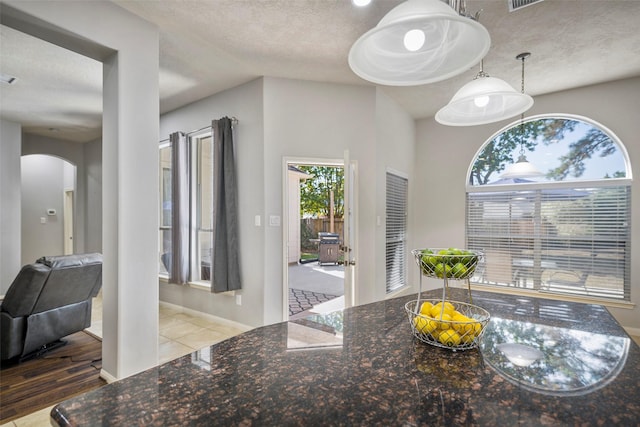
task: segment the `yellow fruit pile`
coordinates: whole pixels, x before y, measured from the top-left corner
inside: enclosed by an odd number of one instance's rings
[[[481,322],[475,319],[466,316],[455,309],[454,305],[447,301],[434,304],[428,301],[424,301],[420,308],[420,315],[415,315],[413,324],[416,331],[432,338],[449,347],[456,347],[462,344],[471,344],[474,340],[481,332],[483,327]]]

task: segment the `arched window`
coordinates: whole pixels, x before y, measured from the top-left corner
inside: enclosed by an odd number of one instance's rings
[[[630,195],[631,171],[626,151],[620,141],[606,128],[586,118],[566,115],[532,117],[502,129],[482,146],[471,165],[468,174],[466,224],[467,245],[471,249],[485,251],[484,263],[477,270],[473,280],[478,283],[525,288],[530,290],[620,300],[630,300],[629,258],[630,240]]]

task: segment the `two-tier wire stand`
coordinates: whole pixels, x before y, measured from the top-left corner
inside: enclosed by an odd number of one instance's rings
[[[412,251],[420,272],[418,299],[406,302],[405,307],[411,327],[413,335],[421,341],[435,346],[455,350],[465,350],[478,347],[480,340],[489,321],[490,315],[488,311],[473,304],[470,281],[478,264],[483,256],[483,252],[448,248],[425,248]],[[422,299],[423,276],[443,279],[442,299]],[[466,281],[469,302],[455,301],[449,299],[449,280]]]

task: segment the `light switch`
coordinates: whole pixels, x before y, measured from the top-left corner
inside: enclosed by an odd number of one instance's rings
[[[260,215],[256,215],[254,221],[254,223],[256,227],[260,227],[261,225],[261,217]]]
[[[269,225],[273,227],[279,227],[280,225],[280,216],[275,215],[271,215],[269,218]]]
[[[46,222],[46,217],[40,217],[40,220],[41,224],[45,224],[47,221]]]

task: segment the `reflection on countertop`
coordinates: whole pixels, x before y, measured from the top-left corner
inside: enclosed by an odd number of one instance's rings
[[[608,335],[494,317],[485,334],[481,347],[484,360],[500,374],[509,380],[531,391],[559,396],[580,395],[589,393],[604,386],[614,380],[625,364],[631,341],[628,337]]]
[[[55,406],[51,417],[58,425],[251,425],[270,426],[293,425],[540,425],[640,425],[640,350],[603,306],[473,291],[473,302],[489,311],[492,317],[480,349],[455,352],[421,343],[412,336],[403,305],[416,295],[387,300],[308,318],[261,327]],[[511,362],[499,345],[512,343],[518,352],[525,346],[533,351]],[[465,300],[466,291],[453,289],[452,299]],[[441,291],[423,293],[424,298],[439,298]]]

